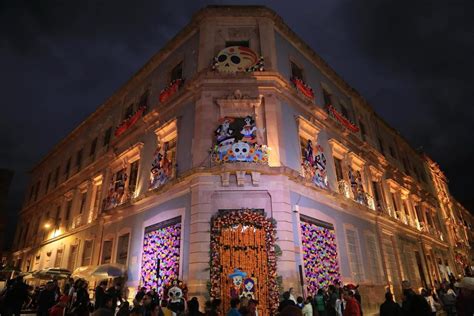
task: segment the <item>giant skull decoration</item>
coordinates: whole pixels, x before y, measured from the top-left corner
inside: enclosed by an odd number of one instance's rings
[[[239,46],[232,46],[221,50],[217,56],[217,60],[216,69],[220,72],[229,72],[227,73],[243,72],[247,71],[247,69],[257,64],[258,60],[258,56],[254,51],[247,47]]]
[[[232,146],[232,150],[235,156],[237,161],[246,161],[250,153],[250,148],[249,144],[239,141],[238,142],[233,144]]]
[[[183,294],[182,289],[177,286],[174,286],[169,289],[168,294],[169,297],[171,302],[180,302],[183,297]]]

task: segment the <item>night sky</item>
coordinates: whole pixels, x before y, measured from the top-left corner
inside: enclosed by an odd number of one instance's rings
[[[275,10],[293,30],[339,73],[350,85],[360,92],[383,118],[396,129],[416,148],[420,147],[439,164],[449,178],[452,194],[473,210],[472,181],[474,171],[470,163],[474,156],[474,107],[472,103],[474,99],[474,1],[411,1],[355,0],[234,2],[176,1],[45,1],[0,1],[0,73],[2,113],[0,117],[0,167],[14,170],[15,174],[8,201],[8,211],[11,215],[19,211],[28,179],[28,171],[63,138],[121,86],[188,22],[195,11],[208,4],[264,4]]]

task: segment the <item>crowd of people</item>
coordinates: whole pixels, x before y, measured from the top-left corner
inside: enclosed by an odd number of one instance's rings
[[[194,297],[184,303],[181,311],[176,311],[167,300],[161,299],[155,289],[140,288],[136,294],[131,305],[124,297],[121,283],[116,282],[108,288],[108,281],[101,281],[95,289],[94,300],[90,301],[89,285],[84,279],[68,279],[61,288],[56,280],[48,282],[41,287],[34,288],[26,284],[20,276],[7,282],[6,288],[0,293],[0,315],[17,315],[26,310],[34,311],[38,316],[61,316],[66,315],[83,316],[87,315],[106,316],[251,316],[258,316],[258,301],[247,297],[231,299],[229,310],[222,314],[221,299],[215,299],[206,303],[201,313],[198,298]],[[438,315],[455,316],[474,316],[474,277],[467,276],[459,280],[452,278],[436,284],[434,289],[424,288],[417,290],[413,289],[409,281],[402,281],[402,300],[397,303],[388,288],[385,294],[385,302],[380,305],[379,316],[434,316]],[[337,284],[317,291],[316,295],[307,297],[297,296],[293,287],[283,293],[278,309],[278,316],[363,316],[362,301],[358,286],[351,284],[343,286]]]

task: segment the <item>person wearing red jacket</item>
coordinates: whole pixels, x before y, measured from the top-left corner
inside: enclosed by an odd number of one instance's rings
[[[360,306],[358,302],[354,297],[354,293],[353,292],[349,290],[345,290],[344,292],[344,296],[343,297],[346,302],[345,308],[344,311],[343,316],[361,316],[361,310]]]

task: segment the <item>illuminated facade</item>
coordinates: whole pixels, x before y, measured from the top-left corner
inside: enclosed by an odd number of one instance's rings
[[[472,234],[472,217],[450,196],[444,179],[431,161],[417,152],[375,113],[367,103],[268,8],[253,7],[209,7],[198,12],[188,24],[133,77],[47,155],[34,169],[15,238],[14,261],[24,270],[36,270],[47,267],[74,268],[105,263],[121,263],[127,267],[131,296],[139,285],[162,287],[176,277],[186,282],[189,296],[223,297],[225,305],[231,296],[248,295],[261,299],[261,315],[268,315],[274,309],[279,287],[293,287],[300,293],[310,293],[337,280],[360,284],[361,294],[374,299],[364,301],[366,311],[374,310],[383,299],[385,285],[390,285],[398,295],[402,279],[410,279],[415,286],[430,285],[451,273],[461,273],[462,267],[454,258],[455,253],[464,254],[469,265],[472,259],[467,243]],[[463,235],[453,228],[463,226]]]

